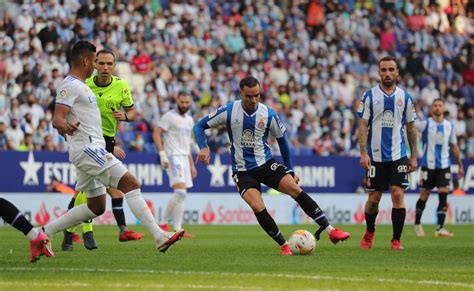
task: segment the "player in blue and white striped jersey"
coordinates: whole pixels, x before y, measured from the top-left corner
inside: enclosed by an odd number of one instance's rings
[[[438,187],[439,202],[437,213],[438,223],[435,235],[444,237],[454,235],[443,227],[447,210],[447,198],[449,190],[448,187],[451,180],[450,165],[451,167],[450,153],[450,149],[459,167],[458,173],[458,177],[462,177],[464,173],[462,162],[459,149],[457,145],[457,140],[454,128],[452,123],[444,119],[444,101],[441,99],[437,99],[432,102],[431,111],[432,117],[416,123],[417,128],[421,134],[423,145],[423,154],[421,166],[420,196],[416,205],[415,234],[420,237],[425,235],[420,221],[423,211],[432,189]]]
[[[268,212],[261,196],[261,183],[289,195],[299,204],[306,214],[315,220],[320,226],[316,236],[319,237],[320,230],[326,230],[333,244],[348,239],[351,234],[334,228],[330,225],[324,213],[314,200],[298,186],[299,178],[293,172],[289,145],[285,135],[286,128],[277,115],[273,110],[260,102],[260,84],[256,78],[249,76],[241,80],[240,87],[241,100],[233,102],[221,107],[214,112],[201,119],[194,127],[195,138],[200,148],[198,160],[207,165],[210,160],[210,154],[206,142],[204,130],[209,128],[225,125],[231,144],[233,178],[237,185],[240,195],[253,210],[260,225],[281,247],[281,255],[292,255],[285,239],[279,230],[275,222]],[[278,163],[273,159],[271,151],[267,141],[270,133],[277,139],[284,162],[284,165]]]
[[[367,170],[366,188],[369,194],[365,207],[365,214],[367,230],[360,244],[361,248],[366,249],[371,248],[375,230],[375,222],[382,193],[390,187],[393,205],[392,212],[393,235],[390,247],[395,250],[403,250],[400,241],[406,214],[404,202],[404,190],[408,185],[408,173],[415,170],[417,166],[416,144],[415,113],[413,99],[406,91],[396,86],[396,80],[399,74],[399,69],[396,59],[392,57],[385,57],[379,60],[379,69],[380,83],[366,92],[363,96],[358,109],[358,114],[360,118],[358,136],[361,156],[360,161],[361,166]],[[404,126],[407,126],[407,134],[412,154],[408,161],[404,133]]]

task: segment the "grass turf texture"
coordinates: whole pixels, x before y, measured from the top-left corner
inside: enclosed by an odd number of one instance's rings
[[[378,225],[373,250],[359,250],[359,243],[365,227],[350,225],[342,228],[352,233],[352,238],[335,246],[331,244],[325,232],[317,245],[316,252],[308,256],[282,257],[277,246],[258,226],[187,226],[188,231],[196,235],[195,239],[184,239],[172,247],[164,254],[157,251],[149,233],[140,242],[118,242],[117,228],[113,226],[95,226],[94,233],[100,248],[93,251],[86,250],[82,244],[74,244],[74,252],[61,252],[62,233],[55,234],[53,245],[56,255],[55,259],[43,257],[35,264],[28,263],[29,243],[21,233],[10,227],[0,227],[0,290],[18,290],[37,289],[60,290],[86,288],[90,290],[124,289],[235,290],[341,289],[364,290],[474,290],[474,227],[470,225],[451,225],[447,228],[456,235],[450,238],[433,237],[435,226],[425,225],[426,238],[415,238],[412,224],[405,226],[402,242],[406,249],[402,252],[390,250],[391,225]],[[281,226],[281,230],[287,237],[296,229],[315,230],[315,225]],[[143,227],[131,226],[134,231],[144,231]]]

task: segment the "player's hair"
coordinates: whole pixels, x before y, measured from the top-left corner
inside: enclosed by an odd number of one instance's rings
[[[90,42],[88,41],[82,40],[75,43],[70,52],[70,59],[71,63],[76,63],[80,61],[83,57],[90,53],[95,54],[96,50],[96,46]]]
[[[190,94],[188,92],[184,91],[179,91],[177,95],[177,99],[178,98],[182,96],[190,96]]]
[[[443,98],[437,98],[433,100],[432,104],[434,104],[436,102],[442,102],[444,105],[445,102]]]
[[[396,65],[396,68],[399,69],[399,66],[398,61],[395,57],[391,56],[384,56],[386,57],[382,57],[378,62],[378,66],[380,67],[381,62],[390,61],[394,61]]]
[[[112,50],[108,49],[103,49],[101,50],[96,53],[96,57],[97,57],[102,54],[111,54],[113,57],[115,63],[115,61],[116,57],[114,52]]]
[[[258,80],[255,77],[251,76],[246,76],[240,81],[239,88],[242,89],[245,87],[254,87],[258,85],[260,86],[260,84]]]

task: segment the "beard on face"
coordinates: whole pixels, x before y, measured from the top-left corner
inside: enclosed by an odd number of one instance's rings
[[[392,79],[384,79],[382,82],[385,87],[391,87],[394,83],[395,81]]]
[[[178,105],[177,107],[180,114],[184,114],[190,109],[187,107],[182,108],[182,107]]]

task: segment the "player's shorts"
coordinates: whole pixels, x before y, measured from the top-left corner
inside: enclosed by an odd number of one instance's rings
[[[74,158],[72,162],[76,169],[77,182],[76,185],[76,191],[83,191],[88,198],[96,197],[106,193],[106,187],[110,187],[117,188],[119,180],[129,170],[113,155],[100,146],[95,145],[91,145],[86,147],[78,154]]]
[[[171,155],[168,157],[169,161],[169,166],[166,170],[169,180],[170,187],[176,184],[180,183],[184,183],[186,186],[186,188],[191,188],[193,185],[190,166],[189,161],[189,155]]]
[[[450,183],[451,179],[450,167],[443,169],[429,169],[425,167],[421,167],[420,187],[421,189],[430,190],[436,187],[440,188],[441,187],[448,187]]]
[[[104,136],[104,138],[106,145],[106,149],[109,153],[113,153],[113,152],[115,145],[115,137],[112,137]]]
[[[261,183],[262,183],[278,191],[279,184],[281,180],[287,173],[288,168],[284,165],[277,163],[275,160],[271,159],[263,165],[255,169],[247,171],[237,171],[233,173],[232,177],[238,188],[238,190],[241,196],[249,189],[252,188],[256,189],[261,193]]]
[[[391,186],[399,186],[405,189],[409,186],[408,175],[408,159],[405,157],[396,161],[386,162],[377,162],[371,161],[371,165],[367,172],[366,189],[368,192],[383,191],[387,190]]]

